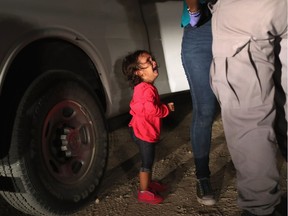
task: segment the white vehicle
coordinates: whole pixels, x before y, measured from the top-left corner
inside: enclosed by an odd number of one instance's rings
[[[0,0],[0,96],[1,106],[0,119],[2,127],[0,138],[0,193],[12,206],[25,213],[33,215],[69,215],[86,205],[95,198],[106,165],[108,138],[107,121],[128,111],[131,91],[121,71],[122,58],[130,52],[140,49],[150,50],[155,56],[160,65],[160,74],[156,84],[161,95],[186,90],[188,86],[181,62],[180,52],[182,32],[180,25],[180,18],[182,10],[182,1],[122,0],[48,0],[44,1],[34,0]]]

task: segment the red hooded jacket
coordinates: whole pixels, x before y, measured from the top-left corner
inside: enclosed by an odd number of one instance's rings
[[[160,135],[161,122],[161,118],[165,117],[169,114],[169,110],[167,105],[161,103],[159,95],[156,87],[152,84],[144,82],[142,82],[135,86],[134,89],[133,97],[130,103],[130,114],[132,115],[132,119],[128,125],[133,128],[134,133],[136,137],[144,141],[149,142],[155,142],[159,141]]]

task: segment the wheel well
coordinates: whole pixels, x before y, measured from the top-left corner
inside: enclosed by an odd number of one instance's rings
[[[104,91],[97,70],[95,66],[89,57],[85,52],[75,45],[66,41],[57,39],[43,39],[32,43],[27,46],[22,50],[21,50],[13,61],[5,78],[5,81],[1,91],[1,121],[2,125],[5,125],[5,130],[1,132],[0,158],[6,155],[9,148],[8,142],[9,143],[15,115],[18,105],[25,91],[33,81],[35,78],[49,70],[68,70],[81,76],[95,92],[100,100],[105,112],[106,109],[106,104]]]

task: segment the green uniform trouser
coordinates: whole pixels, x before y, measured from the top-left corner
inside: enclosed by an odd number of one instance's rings
[[[275,90],[275,84],[272,79],[275,71],[275,47],[280,45],[279,56],[281,63],[280,67],[282,75],[281,80],[282,87],[285,92],[287,101],[287,0],[218,0],[212,9],[213,61],[211,68],[211,86],[218,99],[221,106],[223,123],[228,147],[237,172],[238,203],[240,207],[257,215],[270,214],[280,201],[279,174],[276,164],[276,153],[277,147],[274,130],[275,110],[274,98]],[[287,102],[285,106],[287,111]]]

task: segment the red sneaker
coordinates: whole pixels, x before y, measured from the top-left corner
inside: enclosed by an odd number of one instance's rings
[[[162,202],[163,200],[163,198],[155,193],[154,193],[150,191],[138,191],[138,201],[141,202],[152,204],[157,204]]]
[[[168,188],[168,186],[164,184],[162,184],[156,181],[151,181],[149,185],[149,189],[152,191],[159,192],[163,192],[167,190]]]

